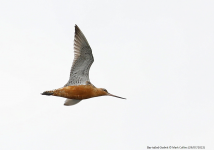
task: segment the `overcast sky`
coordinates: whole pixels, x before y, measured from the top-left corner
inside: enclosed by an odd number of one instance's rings
[[[214,137],[214,49],[214,1],[183,0],[163,1],[127,0],[90,1],[82,0],[71,1],[43,0],[1,0],[0,5],[0,92],[0,149],[5,150],[109,150],[140,150],[145,149],[149,146],[204,146],[209,150],[214,149],[213,141]],[[74,55],[73,50],[74,28],[75,23],[82,30],[91,46],[95,60],[90,71],[90,80],[96,87],[105,88],[112,94],[127,98],[127,100],[104,96],[85,100],[76,105],[68,107],[64,106],[65,98],[39,95],[44,91],[62,87],[67,83]]]

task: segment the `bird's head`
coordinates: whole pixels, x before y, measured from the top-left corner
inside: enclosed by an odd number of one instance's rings
[[[122,97],[121,97],[108,93],[108,91],[104,88],[99,88],[100,91],[102,95],[111,96],[123,99],[127,99]]]

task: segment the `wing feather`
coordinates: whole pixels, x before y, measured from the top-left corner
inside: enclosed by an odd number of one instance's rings
[[[74,58],[72,66],[70,73],[70,78],[66,85],[64,86],[79,85],[83,85],[87,84],[87,81],[90,82],[89,77],[89,71],[91,66],[94,61],[94,60],[91,48],[86,38],[82,32],[77,25],[75,25],[75,29],[74,44]]]
[[[65,106],[69,106],[74,105],[80,102],[81,100],[67,99],[66,100],[64,104]]]

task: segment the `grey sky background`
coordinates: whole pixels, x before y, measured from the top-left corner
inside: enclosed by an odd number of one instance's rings
[[[164,1],[123,0],[93,1],[80,0],[74,1],[39,0],[28,1],[2,0],[0,4],[0,71],[0,93],[0,149],[5,150],[17,149],[44,150],[90,150],[142,150],[149,146],[206,146],[206,149],[213,149],[214,129],[214,96],[213,92],[214,86],[214,63],[213,59],[214,53],[214,1],[192,1],[194,0]],[[63,105],[65,98],[41,96],[42,91],[63,87],[69,78],[69,74],[74,55],[73,50],[74,27],[76,23],[85,35],[91,46],[95,60],[90,71],[90,80],[97,87],[106,88],[110,93],[127,98],[127,100],[118,99],[113,97],[100,97],[86,100],[68,108]]]

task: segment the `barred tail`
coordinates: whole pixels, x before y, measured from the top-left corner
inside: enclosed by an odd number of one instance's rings
[[[40,94],[45,95],[49,95],[47,96],[53,95],[54,91],[46,91]]]

